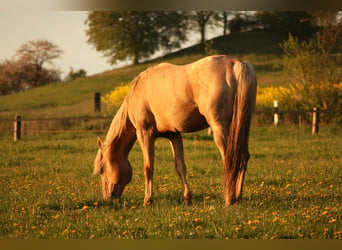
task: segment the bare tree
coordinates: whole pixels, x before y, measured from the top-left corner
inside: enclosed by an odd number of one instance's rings
[[[24,44],[17,50],[16,55],[17,60],[19,64],[21,64],[22,68],[25,72],[25,78],[26,82],[31,86],[29,87],[34,87],[45,84],[52,81],[56,81],[58,76],[58,72],[54,69],[49,70],[43,67],[43,65],[48,64],[52,65],[52,60],[58,58],[62,53],[58,46],[44,39],[37,39],[39,40],[29,41]]]
[[[198,26],[199,30],[201,34],[201,43],[204,43],[206,39],[205,38],[205,34],[207,25],[210,24],[211,18],[214,13],[213,11],[192,11],[191,13],[190,11],[189,17],[191,22],[194,27]]]

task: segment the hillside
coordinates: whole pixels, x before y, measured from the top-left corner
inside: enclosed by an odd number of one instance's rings
[[[49,85],[33,89],[26,92],[5,96],[0,96],[0,118],[12,118],[16,115],[19,114],[26,118],[44,117],[87,116],[99,115],[93,111],[93,100],[94,92],[100,92],[104,95],[113,89],[117,84],[129,82],[140,72],[157,63],[164,61],[180,65],[189,63],[199,59],[204,56],[204,50],[203,45],[196,45],[138,65],[130,66],[72,81]],[[281,70],[280,57],[281,59],[281,51],[279,44],[282,40],[287,38],[286,34],[271,32],[260,32],[239,33],[213,39],[213,47],[219,54],[229,54],[250,62],[254,65],[258,78],[259,86],[287,84],[288,79],[284,75]]]

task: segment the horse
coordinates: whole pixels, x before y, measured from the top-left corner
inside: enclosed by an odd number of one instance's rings
[[[153,203],[153,184],[155,141],[160,136],[170,140],[175,164],[175,169],[181,180],[184,190],[184,198],[187,205],[192,205],[192,194],[187,178],[181,133],[198,131],[210,127],[213,135],[214,141],[219,150],[223,164],[223,194],[226,206],[241,202],[243,184],[249,158],[248,143],[251,118],[255,107],[257,80],[252,66],[248,63],[226,55],[217,55],[203,58],[192,63],[180,66],[167,63],[162,63],[147,69],[133,79],[131,88],[112,121],[104,141],[98,137],[97,142],[98,149],[94,163],[94,169],[93,174],[100,174],[102,182],[102,192],[104,200],[120,198],[125,187],[132,179],[132,167],[128,159],[128,155],[136,140],[140,143],[143,155],[145,183],[145,189],[144,206]]]

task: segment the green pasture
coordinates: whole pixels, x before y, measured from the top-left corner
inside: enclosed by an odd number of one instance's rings
[[[155,203],[148,207],[143,207],[144,183],[141,151],[137,142],[129,157],[133,167],[133,180],[126,188],[120,201],[106,202],[102,201],[100,177],[91,175],[96,151],[96,134],[70,134],[26,136],[19,142],[13,142],[12,137],[0,137],[0,198],[0,238],[5,239],[197,239],[248,239],[342,239],[341,219],[342,213],[342,159],[341,155],[342,141],[342,128],[338,125],[323,125],[319,135],[312,135],[310,126],[278,126],[252,127],[250,142],[251,157],[245,180],[243,203],[224,208],[221,181],[222,166],[218,150],[206,131],[184,135],[185,154],[189,180],[194,196],[194,205],[188,208],[183,202],[181,182],[174,170],[174,165],[169,144],[164,138],[156,142],[156,152],[154,185]]]
[[[221,181],[223,168],[218,150],[206,131],[183,135],[188,176],[194,197],[193,206],[187,207],[183,202],[181,181],[175,172],[170,145],[165,139],[157,140],[156,147],[154,190],[154,204],[148,207],[142,207],[144,195],[143,159],[139,145],[134,146],[129,158],[133,167],[133,180],[126,188],[120,201],[106,202],[102,200],[100,176],[92,176],[93,162],[97,151],[96,140],[97,136],[105,137],[105,133],[29,134],[24,129],[54,129],[61,125],[54,121],[22,123],[24,131],[20,142],[13,142],[12,128],[14,123],[10,121],[0,123],[0,239],[212,239],[244,239],[341,239],[342,192],[342,124],[321,124],[320,134],[311,135],[311,127],[307,125],[271,126],[259,126],[256,117],[252,124],[250,143],[251,157],[245,180],[243,202],[239,205],[224,207]],[[146,68],[163,61],[180,65],[192,62],[204,56],[204,47],[199,45],[173,53],[152,61],[66,82],[44,86],[20,93],[0,97],[0,119],[13,119],[16,114],[24,118],[37,118],[105,116],[114,114],[104,112],[94,113],[94,92],[100,92],[103,96],[122,83],[127,83]],[[247,32],[213,39],[213,48],[219,53],[232,55],[252,63],[256,71],[259,86],[287,86],[290,78],[282,71],[281,61],[282,53],[279,44],[288,35],[275,32]],[[108,127],[107,120],[99,124],[77,123],[81,129]]]

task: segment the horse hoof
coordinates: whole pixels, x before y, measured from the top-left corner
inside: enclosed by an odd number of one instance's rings
[[[153,204],[153,200],[151,199],[147,199],[149,200],[145,200],[143,205],[144,207],[149,206]]]
[[[185,199],[185,202],[187,206],[192,206],[193,205],[192,200],[193,199]]]

